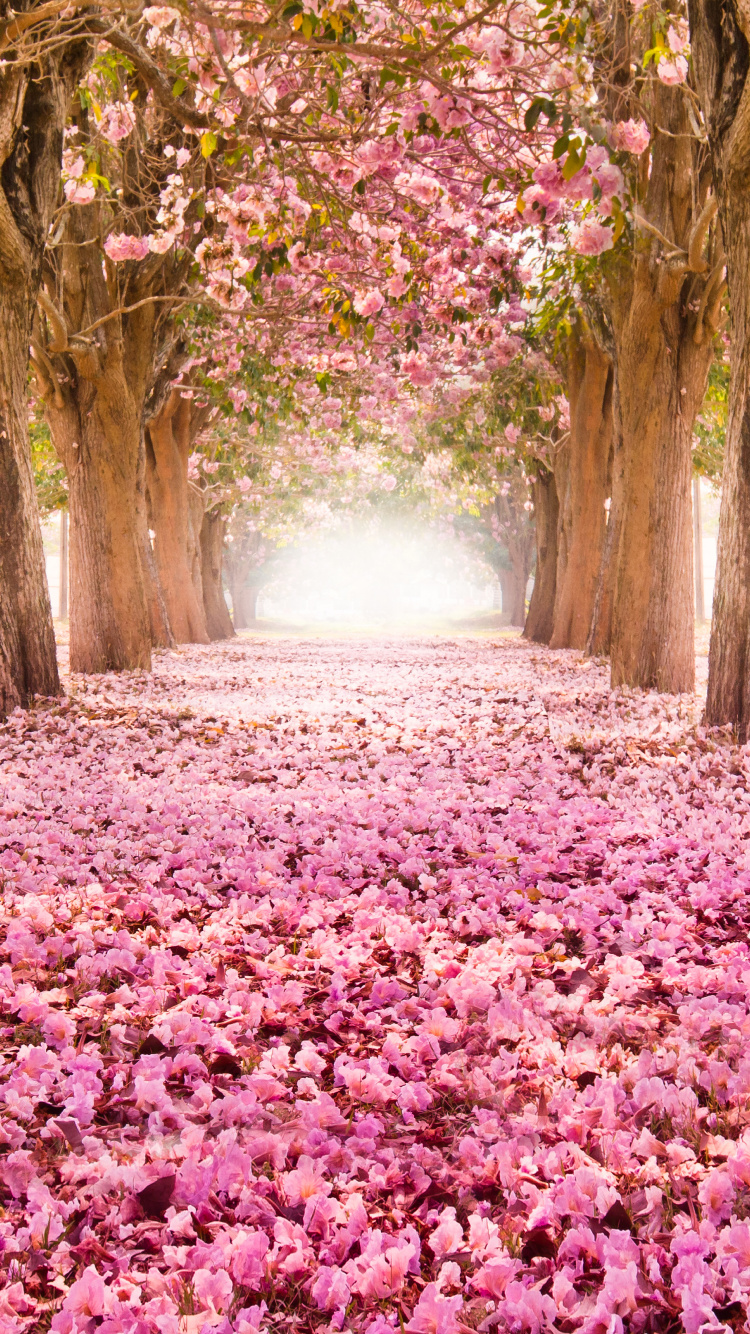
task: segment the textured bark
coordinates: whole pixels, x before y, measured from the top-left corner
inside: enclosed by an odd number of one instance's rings
[[[55,447],[66,469],[69,485],[70,533],[70,658],[72,671],[99,673],[114,670],[151,667],[151,630],[142,561],[143,525],[136,501],[140,443],[140,418],[121,367],[110,364],[102,377],[77,379],[62,408],[48,407],[48,418]]]
[[[554,475],[548,469],[541,469],[534,480],[533,491],[536,538],[536,569],[533,589],[523,634],[526,639],[541,643],[548,643],[553,630],[557,566],[557,538],[559,518],[559,505]]]
[[[670,692],[691,691],[694,686],[694,619],[691,510],[691,457],[693,424],[704,395],[713,349],[713,331],[707,324],[707,295],[720,245],[716,229],[703,222],[708,176],[696,174],[687,96],[682,89],[666,87],[654,84],[655,130],[644,215],[674,246],[678,258],[665,259],[664,243],[645,231],[628,260],[613,253],[605,267],[616,356],[622,456],[623,499],[614,558],[611,652],[611,682]],[[708,233],[708,259],[698,253]]]
[[[47,363],[39,371],[53,443],[67,471],[71,496],[71,575],[70,598],[71,665],[74,670],[95,672],[149,667],[151,646],[168,646],[174,642],[149,535],[145,488],[146,480],[145,420],[147,403],[156,383],[158,366],[169,368],[174,337],[161,307],[148,303],[129,314],[105,318],[120,301],[117,273],[112,265],[102,266],[98,245],[99,213],[93,205],[70,212],[63,240],[50,259],[44,321],[40,321],[36,333]],[[69,331],[86,328],[104,318],[95,339],[81,340]],[[57,308],[50,294],[61,294],[61,304]]]
[[[52,619],[28,441],[27,388],[30,343],[44,250],[59,189],[64,126],[71,94],[83,73],[91,53],[88,44],[79,38],[70,43],[62,29],[55,47],[38,53],[32,38],[27,42],[28,64],[21,58],[4,63],[0,75],[0,712],[26,702],[32,694],[55,695],[59,688]],[[14,11],[2,2],[0,18],[4,23]]]
[[[224,516],[217,510],[210,510],[205,513],[201,530],[202,574],[204,605],[209,638],[214,641],[233,637],[234,631],[228,608],[224,597],[222,575],[224,534],[225,528]]]
[[[614,374],[611,361],[583,320],[579,320],[570,333],[568,355],[568,394],[570,405],[570,431],[568,439],[557,455],[554,470],[559,509],[554,615],[550,647],[585,649],[591,628],[607,527],[605,504],[609,476],[613,431],[612,403]]]
[[[36,497],[29,453],[26,387],[31,316],[25,297],[12,287],[10,291],[0,288],[0,509],[0,712],[7,712],[36,693],[50,696],[59,692],[55,645]]]
[[[151,524],[154,531],[154,557],[172,631],[177,642],[209,642],[203,599],[194,582],[188,462],[192,444],[191,420],[193,400],[174,390],[147,428],[146,439],[147,483],[150,504]]]
[[[706,721],[714,725],[732,724],[743,742],[750,733],[750,293],[747,282],[750,271],[750,83],[749,18],[745,8],[728,0],[690,0],[689,9],[695,75],[710,147],[725,250],[731,324],[730,352],[731,372],[711,641],[710,645]]]

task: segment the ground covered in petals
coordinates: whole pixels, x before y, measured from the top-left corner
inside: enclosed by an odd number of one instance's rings
[[[0,728],[0,976],[2,1077],[0,1087],[0,1334],[22,1331],[185,1334],[315,1329],[450,1334],[455,1330],[633,1332],[745,1329],[750,1296],[749,773],[746,752],[699,731],[696,700],[608,692],[605,667],[503,638],[332,642],[251,638],[161,655],[152,676],[73,680],[66,700],[12,717]]]

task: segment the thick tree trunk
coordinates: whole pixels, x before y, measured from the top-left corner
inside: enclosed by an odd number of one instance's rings
[[[202,570],[202,584],[207,627],[210,640],[214,641],[233,637],[234,631],[223,591],[222,574],[224,533],[225,527],[223,515],[217,509],[205,512],[201,532]]]
[[[147,429],[147,480],[154,537],[154,557],[172,631],[177,642],[208,642],[209,638],[202,596],[199,597],[194,580],[188,469],[191,440],[190,424],[191,401],[175,389],[156,417],[151,420]]]
[[[559,517],[559,505],[554,475],[546,469],[541,469],[534,480],[533,491],[536,537],[536,568],[534,584],[527,618],[523,633],[524,638],[541,643],[548,643],[553,630],[557,563],[557,537]]]
[[[694,137],[685,90],[660,84],[653,81],[653,136],[645,196],[637,217],[647,219],[650,230],[640,225],[633,255],[626,257],[614,250],[604,262],[615,351],[623,491],[616,553],[610,658],[612,683],[676,693],[694,688],[694,611],[690,480],[693,423],[704,396],[715,332],[714,272],[721,247],[716,226],[711,227],[716,205],[708,198],[709,172]]]
[[[63,409],[47,408],[53,440],[68,473],[70,518],[70,655],[72,671],[91,673],[151,667],[151,635],[146,582],[143,569],[143,516],[139,514],[137,493],[141,422],[120,376],[106,374],[97,384],[81,379],[75,395]]]
[[[4,713],[18,705],[24,705],[32,694],[55,695],[59,690],[55,643],[36,498],[28,445],[27,381],[32,312],[26,292],[0,286],[0,712]]]
[[[691,481],[693,424],[704,395],[713,350],[709,340],[698,345],[677,301],[665,311],[634,300],[627,321],[616,331],[618,346],[619,402],[623,437],[625,502],[619,539],[612,620],[611,673],[613,686],[625,684],[675,693],[694,690],[695,674],[692,517]]]
[[[570,404],[570,434],[555,463],[555,483],[560,506],[557,539],[557,562],[553,627],[549,642],[552,648],[585,648],[591,629],[607,526],[605,509],[613,431],[612,403],[613,395],[613,369],[610,359],[581,320],[574,328],[569,340],[568,393]]]
[[[750,266],[750,54],[745,8],[732,2],[721,6],[713,0],[689,0],[691,39],[697,87],[706,124],[725,249],[731,325],[730,350],[731,368],[728,422],[725,449],[716,577],[710,646],[706,720],[711,726],[732,724],[743,743],[750,734],[750,289],[748,283]],[[723,289],[717,287],[717,303]]]
[[[28,439],[27,392],[30,347],[44,251],[59,191],[64,128],[71,94],[81,77],[92,54],[90,44],[79,35],[71,42],[63,21],[55,43],[50,43],[43,24],[41,45],[31,29],[0,70],[0,712],[25,704],[32,694],[54,695],[59,689],[54,636]],[[6,5],[3,11],[4,29],[13,11]],[[72,27],[80,26],[80,17],[71,12]],[[34,9],[33,3],[18,8]]]

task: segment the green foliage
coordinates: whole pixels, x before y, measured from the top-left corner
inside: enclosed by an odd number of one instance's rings
[[[717,355],[711,367],[707,391],[701,411],[696,419],[693,446],[693,471],[712,482],[716,488],[720,484],[723,466],[725,438],[728,413],[729,365],[726,356]]]
[[[67,482],[64,469],[53,448],[48,427],[44,421],[32,419],[30,426],[30,433],[32,464],[40,512],[43,516],[55,511],[68,508]]]

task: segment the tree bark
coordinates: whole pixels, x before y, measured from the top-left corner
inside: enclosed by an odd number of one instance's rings
[[[28,444],[27,395],[28,352],[33,311],[23,290],[1,287],[0,294],[0,508],[0,712],[5,713],[18,705],[24,705],[33,694],[53,695],[59,692],[55,644],[39,518]]]
[[[151,633],[146,583],[143,570],[143,521],[138,511],[137,494],[141,423],[123,372],[111,364],[104,375],[95,379],[77,378],[60,409],[49,403],[47,414],[55,447],[65,467],[69,484],[70,533],[70,658],[72,671],[90,673],[151,667]]]
[[[620,332],[618,352],[624,454],[624,487],[626,500],[620,534],[612,620],[611,673],[613,686],[628,684],[675,693],[694,690],[695,676],[692,513],[691,485],[693,424],[704,395],[713,350],[710,344],[696,345],[689,325],[676,303],[662,313],[635,310]]]
[[[715,0],[689,0],[689,10],[694,69],[709,142],[725,250],[731,326],[730,347],[731,374],[720,515],[717,566],[709,657],[709,674],[705,720],[712,725],[732,725],[743,743],[750,734],[750,292],[747,285],[750,266],[750,51],[748,44],[750,28],[745,10],[733,0],[721,5]]]
[[[33,694],[52,695],[60,692],[52,619],[28,439],[27,390],[30,345],[44,251],[59,190],[64,127],[71,95],[91,56],[90,44],[78,36],[71,42],[62,26],[55,46],[38,45],[31,35],[22,54],[4,64],[0,73],[0,712],[25,704]]]
[[[523,578],[523,574],[517,570],[501,567],[498,572],[502,596],[502,612],[508,615],[510,626],[522,627],[525,619],[525,595],[526,583]]]
[[[214,641],[234,637],[234,631],[223,591],[222,575],[224,535],[225,527],[224,516],[217,510],[209,510],[204,514],[201,532],[202,572],[202,583],[207,629],[210,640]]]
[[[559,504],[553,472],[541,468],[534,480],[533,491],[536,538],[536,565],[535,580],[523,634],[524,638],[541,643],[548,643],[553,630],[557,565],[557,538],[559,518]]]
[[[177,642],[209,642],[203,599],[197,590],[192,567],[190,499],[188,473],[188,460],[191,449],[191,421],[192,401],[175,389],[149,424],[146,436],[147,482],[154,539],[154,557],[172,631]]]
[[[554,614],[549,647],[585,649],[591,628],[607,526],[605,506],[613,435],[612,403],[614,374],[611,361],[583,320],[579,318],[570,335],[568,353],[568,394],[570,405],[570,434],[555,460],[554,475],[559,504]]]
[[[614,251],[605,263],[618,383],[619,428],[622,436],[623,505],[620,518],[613,590],[611,650],[611,683],[677,693],[695,688],[691,497],[690,492],[693,423],[703,398],[713,352],[713,325],[708,315],[711,276],[720,246],[715,228],[710,230],[711,206],[706,207],[707,172],[700,176],[693,159],[693,138],[685,92],[654,82],[654,132],[644,214],[675,249],[665,254],[665,243],[643,230],[627,260]],[[708,235],[709,259],[702,253]]]
[[[615,584],[625,501],[624,490],[624,453],[621,434],[617,384],[615,379],[614,410],[614,431],[610,488],[611,494],[598,578],[590,628],[585,650],[587,656],[609,656],[611,645]]]

